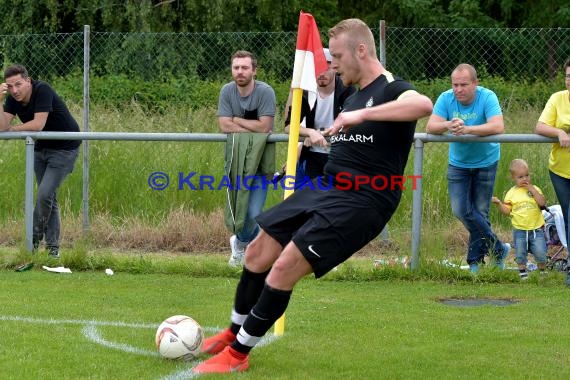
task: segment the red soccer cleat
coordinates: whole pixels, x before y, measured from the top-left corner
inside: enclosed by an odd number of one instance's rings
[[[231,347],[227,345],[220,353],[197,365],[193,370],[194,373],[206,374],[209,373],[226,373],[241,372],[247,370],[249,366],[248,355],[240,353],[235,350]]]
[[[231,331],[230,329],[227,329],[211,337],[204,340],[201,351],[208,354],[213,355],[220,353],[225,347],[230,345],[234,341],[236,337]]]

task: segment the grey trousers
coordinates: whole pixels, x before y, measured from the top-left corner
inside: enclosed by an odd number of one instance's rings
[[[56,192],[66,176],[72,172],[74,167],[75,162],[78,156],[79,148],[72,150],[44,149],[34,151],[34,168],[37,185],[37,195],[33,218],[33,237],[34,247],[37,247],[40,241],[45,237],[46,246],[49,248],[59,248],[60,226],[60,218]]]

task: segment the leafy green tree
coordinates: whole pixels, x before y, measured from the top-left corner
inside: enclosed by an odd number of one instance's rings
[[[363,0],[356,1],[328,0],[162,0],[1,0],[0,11],[4,20],[0,25],[0,34],[55,33],[67,33],[80,31],[84,25],[90,25],[92,30],[107,32],[221,32],[296,31],[299,11],[312,13],[323,32],[344,18],[359,17],[372,26],[376,26],[379,20],[386,20],[388,26],[407,27],[461,28],[466,27],[570,27],[570,1],[534,0]]]

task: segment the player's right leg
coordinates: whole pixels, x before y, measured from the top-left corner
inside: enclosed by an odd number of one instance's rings
[[[217,354],[234,341],[239,330],[250,311],[257,301],[264,287],[266,278],[270,268],[280,255],[282,248],[280,244],[263,231],[260,231],[259,236],[247,247],[245,264],[239,281],[236,290],[233,309],[231,315],[231,323],[230,327],[211,337],[204,340],[202,347],[202,352],[210,354]]]

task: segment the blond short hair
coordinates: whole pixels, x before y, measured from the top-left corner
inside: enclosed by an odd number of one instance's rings
[[[477,73],[475,67],[470,64],[465,63],[461,63],[463,64],[460,64],[453,70],[452,75],[456,72],[463,71],[467,71],[469,74],[472,81],[473,82],[477,81]]]
[[[527,162],[523,159],[513,159],[510,164],[509,166],[509,170],[512,175],[516,169],[528,169],[529,167]]]
[[[368,25],[361,20],[356,18],[346,19],[341,21],[327,31],[329,38],[336,38],[342,35],[346,35],[349,49],[354,53],[360,43],[366,46],[368,55],[376,57],[376,48],[373,34]]]

